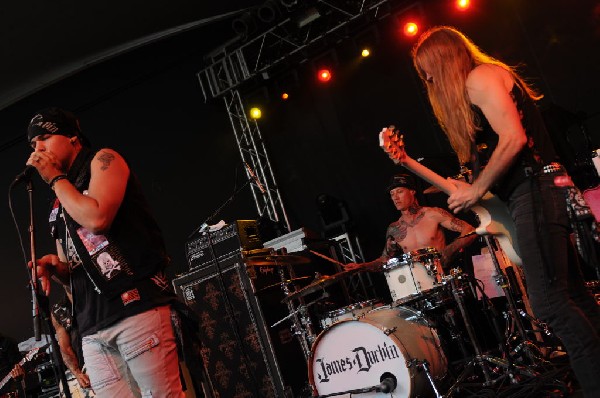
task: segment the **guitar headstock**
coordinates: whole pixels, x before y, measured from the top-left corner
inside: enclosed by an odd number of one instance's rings
[[[30,361],[36,357],[40,351],[40,348],[42,347],[36,347],[31,350],[25,355],[24,359],[26,362]]]
[[[396,127],[392,125],[387,128],[384,128],[379,134],[379,144],[380,146],[396,164],[401,163],[402,159],[406,154],[404,148],[403,135],[399,133],[400,132],[394,128]]]

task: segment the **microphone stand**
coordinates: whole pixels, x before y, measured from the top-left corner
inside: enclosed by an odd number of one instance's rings
[[[195,235],[202,232],[208,228],[208,223],[212,221],[222,210],[225,206],[232,202],[239,192],[246,187],[250,183],[251,179],[247,179],[244,184],[243,184],[233,192],[231,196],[222,204],[209,216],[205,220],[202,224],[194,229],[190,234],[187,239],[191,239]]]
[[[56,333],[50,318],[50,313],[49,300],[47,296],[40,294],[37,272],[36,262],[35,239],[35,229],[33,197],[33,184],[30,177],[27,180],[27,188],[29,203],[29,212],[30,222],[29,226],[30,244],[30,256],[32,264],[32,273],[27,272],[30,277],[30,283],[32,295],[33,313],[33,324],[35,340],[40,342],[41,338],[41,321],[42,317],[46,324],[51,344],[52,354],[55,366],[55,374],[58,374],[65,398],[72,398],[66,377],[65,371],[66,371],[58,343],[56,339]],[[11,190],[16,181],[11,184],[10,188]]]
[[[39,303],[37,298],[38,294],[38,286],[37,267],[33,266],[32,269],[30,285],[31,289],[32,299],[33,330],[34,330],[35,341],[41,341],[41,323],[40,318]],[[33,265],[35,263],[36,256],[35,249],[35,227],[33,207],[33,185],[30,177],[27,181],[27,189],[29,204],[29,214],[30,222],[29,226],[30,244],[30,257]]]

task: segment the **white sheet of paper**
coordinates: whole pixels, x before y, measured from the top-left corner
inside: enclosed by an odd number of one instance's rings
[[[485,294],[490,298],[501,297],[505,295],[501,287],[496,283],[495,278],[497,273],[490,255],[488,252],[484,254],[472,256],[473,265],[475,278],[480,280],[483,282]],[[478,299],[481,299],[481,293],[479,289],[477,289],[477,293]],[[502,257],[498,255],[498,260],[502,267]]]

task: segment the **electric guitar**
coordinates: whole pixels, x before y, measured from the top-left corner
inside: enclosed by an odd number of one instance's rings
[[[13,369],[17,367],[18,366],[22,366],[26,363],[32,360],[39,352],[41,348],[46,348],[44,347],[36,347],[31,350],[20,360],[18,364],[13,367]],[[12,378],[10,372],[0,381],[0,391]]]
[[[516,235],[514,223],[505,204],[496,196],[488,191],[477,204],[470,209],[477,215],[480,224],[476,229],[477,235],[493,235],[498,241],[502,249],[513,263],[521,265],[522,261],[514,243]],[[443,192],[449,195],[458,189],[454,184],[413,159],[403,164],[402,165]],[[397,165],[401,160],[405,154],[403,136],[397,134],[392,126],[382,130],[379,135],[379,145]]]

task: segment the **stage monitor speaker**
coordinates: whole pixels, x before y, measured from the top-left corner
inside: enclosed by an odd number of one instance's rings
[[[241,255],[236,255],[174,279],[173,284],[177,293],[199,316],[202,347],[200,351],[208,381],[210,392],[214,398],[257,397],[293,397],[301,388],[307,374],[306,362],[299,343],[291,331],[288,322],[283,322],[275,328],[268,327],[287,315],[280,301],[283,297],[277,284],[280,280],[276,267],[271,269],[247,267]],[[282,370],[281,363],[285,365]]]

